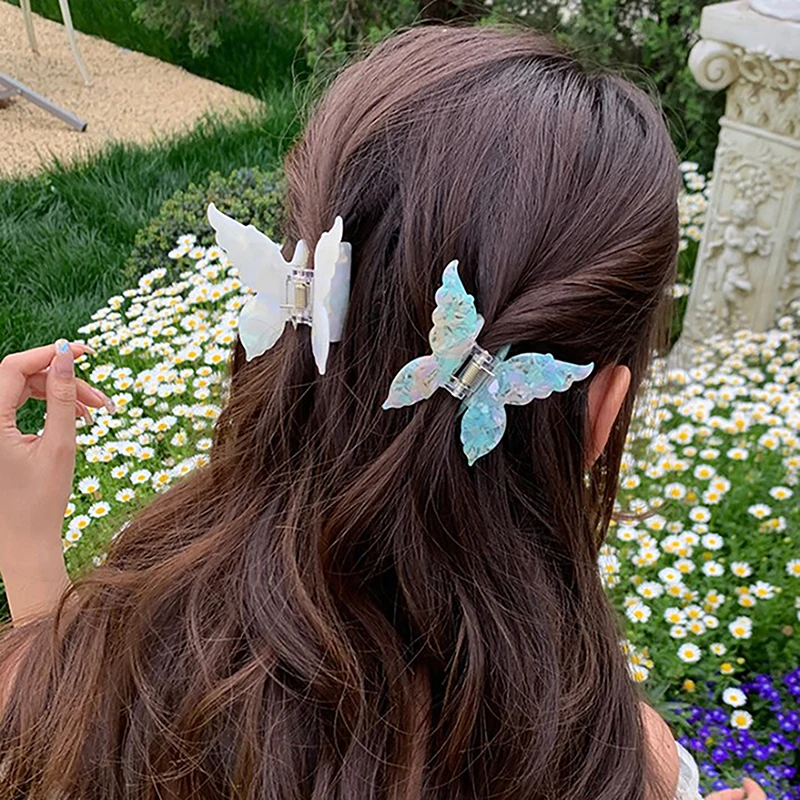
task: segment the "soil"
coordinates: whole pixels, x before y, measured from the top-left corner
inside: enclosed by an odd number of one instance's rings
[[[73,59],[65,27],[38,15],[32,16],[39,53],[31,52],[21,9],[0,0],[0,71],[87,122],[87,128],[81,132],[18,95],[0,104],[0,178],[23,177],[46,167],[54,155],[67,163],[99,149],[110,140],[145,143],[157,136],[169,135],[190,128],[207,110],[234,117],[256,110],[261,103],[251,96],[189,73],[181,68],[89,35],[76,31],[77,46],[89,73],[91,85],[86,86]]]

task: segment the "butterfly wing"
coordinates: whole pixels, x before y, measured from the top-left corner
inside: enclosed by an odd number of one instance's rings
[[[503,403],[498,401],[489,390],[487,384],[480,387],[467,403],[461,422],[461,439],[463,450],[471,467],[479,458],[491,451],[501,440],[506,428],[506,413]]]
[[[501,404],[524,405],[535,399],[543,399],[549,397],[554,391],[559,392],[567,391],[575,381],[583,380],[591,374],[595,364],[579,365],[555,359],[551,354],[525,353],[501,362],[494,367],[495,379],[487,384],[487,389]]]
[[[450,358],[461,360],[472,348],[484,323],[483,317],[477,313],[473,296],[467,293],[458,273],[458,261],[454,260],[447,265],[443,273],[442,284],[435,294],[436,306],[432,315],[433,327],[429,336],[429,342],[434,355],[443,359]]]
[[[272,347],[281,335],[285,325],[285,318],[275,314],[274,309],[263,302],[261,293],[250,297],[240,313],[238,328],[239,338],[246,351],[246,356],[248,361],[262,354]]]
[[[441,379],[441,365],[435,356],[430,355],[417,358],[406,364],[398,373],[393,380],[386,400],[383,405],[383,409],[398,408],[414,404],[430,397],[439,386]]]
[[[274,294],[282,296],[290,266],[283,258],[280,245],[251,225],[245,226],[217,209],[215,205],[210,203],[207,212],[209,222],[216,232],[216,240],[238,271],[244,284],[254,291],[270,296]]]
[[[393,380],[384,408],[400,407],[413,404],[431,396],[461,364],[475,343],[484,321],[482,316],[477,313],[473,297],[467,293],[457,271],[458,261],[451,261],[444,270],[442,284],[435,294],[436,306],[432,316],[433,327],[429,335],[432,354],[415,359],[404,366]]]
[[[463,448],[470,465],[497,446],[505,432],[507,418],[504,405],[524,405],[535,399],[544,399],[555,391],[564,392],[577,380],[583,380],[591,374],[594,364],[578,365],[556,360],[551,354],[528,354],[517,355],[504,362],[501,357],[494,367],[494,377],[481,386],[467,402],[461,425],[461,439]]]
[[[312,308],[312,348],[320,375],[324,374],[330,343],[340,341],[342,334],[349,296],[351,253],[350,243],[342,243],[343,222],[341,217],[337,217],[332,229],[322,234],[315,248],[314,265],[314,278]]]
[[[226,253],[232,264],[237,268],[244,284],[257,293],[256,297],[250,299],[241,312],[239,323],[239,336],[246,350],[248,360],[260,355],[273,346],[281,334],[289,315],[281,305],[285,295],[287,279],[292,268],[283,258],[280,246],[251,225],[245,226],[220,211],[211,202],[207,211],[209,222],[215,230],[217,243]],[[304,246],[299,243],[294,258],[304,256]]]

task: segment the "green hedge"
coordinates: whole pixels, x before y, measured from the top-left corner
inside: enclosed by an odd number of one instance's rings
[[[260,230],[280,231],[282,227],[284,184],[281,168],[266,171],[253,167],[237,169],[226,176],[213,171],[201,185],[190,183],[186,190],[179,190],[163,203],[156,217],[143,229],[137,233],[133,250],[124,267],[126,276],[132,284],[144,273],[163,267],[173,274],[176,262],[168,256],[178,237],[189,232],[197,236],[197,243],[203,247],[215,243],[215,233],[206,216],[207,206],[212,202],[222,211],[245,225],[252,224]]]

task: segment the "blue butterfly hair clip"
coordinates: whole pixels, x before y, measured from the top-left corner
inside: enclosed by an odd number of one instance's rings
[[[534,399],[544,399],[554,391],[565,392],[575,381],[584,379],[592,373],[595,364],[579,365],[557,360],[550,354],[524,353],[505,360],[509,347],[504,347],[494,357],[476,343],[485,320],[476,310],[474,298],[467,293],[458,273],[458,261],[451,261],[444,270],[442,284],[435,294],[436,306],[432,316],[433,324],[429,337],[432,354],[417,358],[405,365],[393,379],[384,409],[408,406],[428,398],[439,388],[444,388],[462,401],[461,443],[469,465],[492,450],[500,441],[506,429],[505,405],[526,405]]]

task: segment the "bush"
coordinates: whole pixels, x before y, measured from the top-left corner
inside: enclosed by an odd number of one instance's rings
[[[222,19],[232,19],[243,4],[243,0],[138,0],[132,17],[152,30],[161,30],[169,37],[178,39],[186,37],[191,52],[195,56],[206,56],[210,49],[221,45],[221,39],[217,29]]]
[[[376,42],[396,29],[424,19],[520,23],[554,35],[566,47],[585,61],[615,69],[659,98],[670,125],[674,141],[682,157],[697,160],[703,173],[712,167],[718,131],[718,120],[724,110],[724,93],[713,94],[697,85],[688,67],[688,54],[697,38],[701,12],[708,0],[534,0],[468,0],[460,2],[433,2],[370,0],[321,2],[306,2],[303,33],[308,63],[317,70],[341,64],[364,43]]]
[[[263,231],[280,231],[282,226],[284,183],[282,169],[266,171],[256,168],[243,168],[234,171],[225,178],[218,172],[211,172],[203,186],[192,183],[184,190],[180,190],[163,203],[156,217],[136,235],[134,249],[124,267],[126,275],[132,283],[145,273],[157,268],[165,268],[172,277],[175,272],[175,261],[168,256],[178,238],[189,230],[194,233],[200,246],[210,246],[215,240],[215,234],[206,217],[207,206],[212,201],[222,211],[246,225],[252,224]]]
[[[555,34],[559,40],[583,59],[618,70],[644,88],[657,91],[671,127],[673,138],[680,153],[700,162],[701,169],[706,172],[711,168],[718,134],[718,119],[724,111],[724,93],[712,94],[697,85],[687,65],[689,52],[697,37],[701,11],[709,0],[565,0],[485,0],[493,9],[492,21],[512,19]]]

